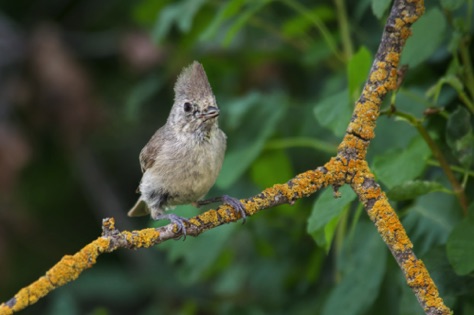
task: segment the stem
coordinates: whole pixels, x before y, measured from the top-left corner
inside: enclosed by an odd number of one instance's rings
[[[284,149],[294,147],[307,147],[312,148],[316,150],[331,154],[335,154],[337,151],[337,146],[318,140],[313,138],[299,137],[293,138],[288,138],[273,140],[268,142],[265,147],[267,149]]]
[[[469,176],[474,177],[474,171],[471,171],[455,165],[449,165],[450,169],[461,174]],[[440,166],[439,162],[432,160],[428,160],[427,162],[429,165],[436,166],[440,167]]]
[[[345,62],[344,57],[338,49],[336,43],[331,34],[327,28],[322,20],[317,16],[313,14],[309,13],[311,11],[309,10],[298,2],[291,0],[279,0],[291,8],[299,14],[305,17],[313,23],[318,30],[329,47],[337,58],[343,62]]]
[[[447,177],[453,188],[453,190],[458,199],[464,214],[467,215],[468,202],[462,186],[456,178],[451,170],[450,166],[438,145],[436,143],[431,137],[421,122],[413,116],[407,113],[396,111],[392,114],[405,119],[416,128],[429,147],[433,154],[436,159],[439,163],[441,168]]]
[[[465,85],[471,96],[471,99],[474,99],[474,74],[470,56],[469,47],[470,38],[466,35],[461,42],[459,49],[465,75],[466,85]],[[470,109],[474,114],[474,106],[471,105]]]
[[[336,7],[336,11],[338,19],[339,27],[341,35],[343,50],[347,61],[353,54],[353,47],[350,35],[348,18],[344,1],[342,0],[334,0]]]

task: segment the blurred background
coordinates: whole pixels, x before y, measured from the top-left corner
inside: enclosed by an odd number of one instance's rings
[[[165,121],[173,101],[173,85],[181,69],[196,59],[203,64],[221,110],[220,125],[228,136],[228,151],[221,175],[208,196],[226,194],[240,198],[247,198],[276,183],[283,183],[299,173],[323,165],[336,151],[370,67],[382,33],[391,1],[201,0],[92,1],[88,0],[0,1],[0,301],[7,301],[21,288],[39,278],[65,254],[72,254],[100,235],[102,218],[113,216],[119,229],[139,229],[154,225],[149,218],[127,218],[126,213],[139,196],[135,193],[141,174],[137,155],[152,135]],[[350,190],[342,188],[342,198],[335,200],[330,189],[295,203],[270,209],[248,218],[247,223],[222,226],[193,239],[170,241],[154,248],[134,251],[124,250],[101,256],[97,264],[70,284],[56,290],[20,314],[423,314],[396,264]],[[449,241],[456,230],[466,240],[471,226],[450,185],[415,124],[420,121],[442,150],[471,200],[474,194],[472,163],[474,82],[472,74],[472,1],[445,0],[428,2],[426,13],[416,25],[401,62],[410,66],[401,89],[386,99],[368,159],[384,189],[392,193],[392,200],[415,244],[415,252],[424,259],[448,304],[461,314],[474,314],[473,252],[461,251],[473,259],[449,256]],[[425,189],[411,194],[394,195],[409,183]],[[183,205],[175,213],[190,217],[202,211]]]

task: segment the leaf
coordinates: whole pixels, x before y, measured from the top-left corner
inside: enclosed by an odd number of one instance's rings
[[[448,10],[453,11],[461,7],[465,2],[465,0],[441,0],[440,3],[443,8],[444,9]]]
[[[401,64],[408,64],[411,69],[427,59],[434,53],[442,41],[444,33],[446,29],[446,22],[444,16],[440,10],[435,7],[424,14],[412,27],[412,36],[408,38],[407,42],[402,55]]]
[[[381,19],[389,7],[391,2],[391,0],[373,0],[371,1],[372,7],[372,11],[377,18],[380,19]]]
[[[370,52],[366,47],[362,46],[350,59],[347,67],[347,72],[349,91],[350,102],[355,102],[358,98],[360,94],[360,90],[361,86],[366,80],[371,66],[372,60],[372,56]]]
[[[310,215],[308,219],[307,231],[313,238],[318,245],[329,251],[336,227],[340,217],[344,211],[348,209],[352,201],[356,199],[356,195],[348,185],[340,187],[339,191],[340,193],[340,198],[334,198],[333,190],[329,188],[325,190],[315,201]]]
[[[173,25],[176,24],[181,32],[186,33],[190,31],[195,16],[201,7],[201,6],[205,4],[206,0],[184,0],[180,2],[171,4],[160,11],[160,13],[156,20],[155,24],[152,31],[152,38],[157,42],[161,42],[168,33]]]
[[[450,192],[443,185],[437,182],[429,181],[413,180],[415,181],[408,181],[394,187],[388,191],[387,195],[390,200],[397,201],[407,200],[414,199],[419,196],[427,194],[433,192],[439,191]]]
[[[251,170],[251,174],[253,182],[263,189],[272,186],[276,183],[283,183],[287,181],[292,177],[293,173],[291,164],[289,159],[287,155],[284,151],[278,150],[279,151],[266,152],[261,155],[252,165]]]
[[[320,102],[314,107],[314,111],[315,117],[319,124],[320,124],[333,132],[334,135],[341,137],[345,134],[346,129],[351,117],[353,110],[353,108],[350,103],[349,100],[348,90],[345,90],[328,97]]]
[[[206,29],[204,30],[198,40],[205,41],[209,40],[213,38],[226,21],[227,20],[236,15],[247,1],[245,0],[232,0],[226,2],[222,5],[217,13]]]
[[[125,117],[130,120],[134,121],[138,120],[139,116],[140,107],[156,93],[163,85],[164,81],[162,76],[152,75],[145,79],[140,81],[132,90],[128,96],[125,105]]]
[[[248,3],[248,7],[242,10],[240,14],[231,25],[224,39],[224,46],[229,46],[236,34],[245,24],[248,20],[266,5],[271,2],[269,0],[255,0]]]
[[[454,155],[463,167],[467,169],[471,166],[474,155],[474,136],[471,123],[471,115],[464,107],[458,106],[458,108],[449,116],[446,129],[446,139],[448,144],[452,150]]]
[[[282,28],[282,34],[287,37],[293,38],[302,35],[306,34],[314,25],[309,17],[313,16],[318,19],[324,22],[333,21],[335,17],[334,10],[330,7],[326,5],[318,5],[317,7],[310,9],[306,9],[307,15],[298,14],[283,23]]]
[[[447,242],[446,247],[448,259],[453,268],[458,275],[466,275],[474,271],[474,204],[471,204],[468,217],[464,219],[455,226],[450,235]]]
[[[442,77],[437,81],[435,85],[430,88],[426,93],[427,98],[428,97],[432,97],[435,103],[436,102],[437,103],[442,88],[444,84],[448,84],[449,85],[456,90],[457,93],[461,93],[463,90],[463,85],[462,81],[457,78],[458,77],[452,74],[448,74],[448,75]]]
[[[328,315],[338,314],[351,315],[364,314],[372,305],[380,293],[380,287],[385,273],[387,254],[387,250],[385,245],[370,222],[360,221],[354,235],[354,239],[346,239],[343,253],[338,260],[341,264],[342,279],[334,289],[330,293],[323,308],[322,315]]]
[[[226,121],[229,128],[224,128],[228,138],[228,148],[222,169],[216,183],[219,188],[225,189],[229,187],[243,174],[259,155],[263,148],[267,139],[272,135],[278,123],[282,118],[287,106],[287,98],[283,94],[277,93],[265,95],[253,92],[243,98],[228,102],[226,109],[228,111],[223,120]]]
[[[395,150],[376,157],[374,159],[373,166],[373,170],[377,178],[382,182],[390,189],[397,185],[400,185],[407,181],[412,180],[420,176],[426,166],[426,162],[431,153],[428,147],[421,137],[415,137],[410,143],[407,148]]]
[[[203,274],[211,268],[219,256],[225,248],[225,246],[238,225],[234,224],[229,224],[208,231],[197,238],[188,237],[185,242],[181,242],[180,246],[176,246],[176,242],[167,242],[160,244],[160,248],[168,251],[168,259],[172,262],[180,261],[182,264],[179,269],[179,275],[183,282],[188,283],[194,283],[200,279]],[[182,211],[192,212],[196,213],[196,209],[190,206],[180,207],[180,212],[174,212],[181,215]]]
[[[460,209],[456,207],[457,201],[453,195],[442,194],[438,192],[426,195],[420,197],[416,200],[414,205],[408,208],[406,216],[401,219],[404,225],[410,238],[415,245],[418,255],[422,255],[435,246],[444,244],[456,223],[460,221],[461,213]]]

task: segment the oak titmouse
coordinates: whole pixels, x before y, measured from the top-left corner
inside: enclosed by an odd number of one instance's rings
[[[188,220],[173,214],[164,214],[165,210],[171,209],[177,205],[194,203],[198,206],[216,201],[222,201],[228,203],[240,212],[241,216],[245,219],[245,211],[243,205],[236,199],[225,195],[208,201],[202,199],[214,184],[222,166],[226,145],[226,136],[218,125],[219,110],[203,67],[199,62],[195,62],[182,70],[174,87],[175,95],[175,100],[166,123],[152,137],[142,150],[139,158],[143,174],[139,187],[140,197],[134,207],[128,212],[128,216],[139,216],[149,214],[154,220],[168,219],[173,223],[177,224],[179,230],[186,234],[183,222]]]

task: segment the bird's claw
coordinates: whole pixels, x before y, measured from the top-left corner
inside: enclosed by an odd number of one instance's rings
[[[243,221],[243,225],[246,221],[246,214],[244,205],[237,199],[233,197],[226,195],[221,196],[223,203],[225,203],[231,206],[239,212]]]
[[[177,233],[182,233],[184,237],[183,241],[186,237],[186,231],[185,224],[183,223],[191,224],[189,220],[183,217],[181,217],[175,214],[162,214],[164,215],[159,215],[156,219],[158,220],[162,219],[166,219],[170,221],[172,224],[176,224],[177,228]]]

